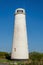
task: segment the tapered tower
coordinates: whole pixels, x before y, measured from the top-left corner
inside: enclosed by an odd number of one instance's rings
[[[21,59],[25,60],[28,59],[28,43],[27,36],[26,23],[26,17],[25,10],[21,8],[19,8],[15,10],[15,19],[14,30],[13,41],[12,48],[11,59],[23,60]]]

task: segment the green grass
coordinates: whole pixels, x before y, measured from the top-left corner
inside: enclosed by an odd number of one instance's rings
[[[9,60],[5,59],[0,59],[0,63],[4,63],[11,62]]]
[[[43,65],[43,53],[36,52],[32,52],[30,53],[29,54],[29,58],[30,58],[27,63],[28,64],[24,64],[24,62],[21,62],[19,61],[20,62],[16,61],[17,63],[17,65],[21,65],[19,64],[24,65]],[[10,65],[14,65],[14,63],[15,61],[10,60],[11,54],[6,52],[0,52],[0,63],[8,63]],[[26,62],[25,61],[25,63],[26,63]]]
[[[5,59],[0,59],[0,62],[7,62],[7,60]]]

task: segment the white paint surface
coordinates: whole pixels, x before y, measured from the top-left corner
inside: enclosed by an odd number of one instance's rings
[[[22,14],[25,13],[25,10],[24,9],[18,9],[16,10],[16,13],[15,13],[16,15],[15,15],[14,35],[13,35],[13,45],[12,45],[12,53],[11,53],[11,59],[28,59],[28,42],[27,43],[26,18],[25,18],[25,14]],[[17,10],[23,10],[23,13],[21,13],[21,14],[17,13]],[[16,14],[17,13],[17,14]]]

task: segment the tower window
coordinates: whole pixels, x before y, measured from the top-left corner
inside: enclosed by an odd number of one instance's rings
[[[14,48],[15,53],[16,52],[16,48]]]
[[[23,10],[17,10],[18,13],[23,13]]]

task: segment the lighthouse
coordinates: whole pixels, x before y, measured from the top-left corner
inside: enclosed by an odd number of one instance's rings
[[[26,23],[26,16],[25,9],[19,8],[15,10],[15,12],[14,17],[15,15],[15,19],[14,22],[15,20],[14,27],[13,40],[12,46],[11,59],[18,60],[27,60],[29,58],[28,53],[28,43],[27,36]]]

